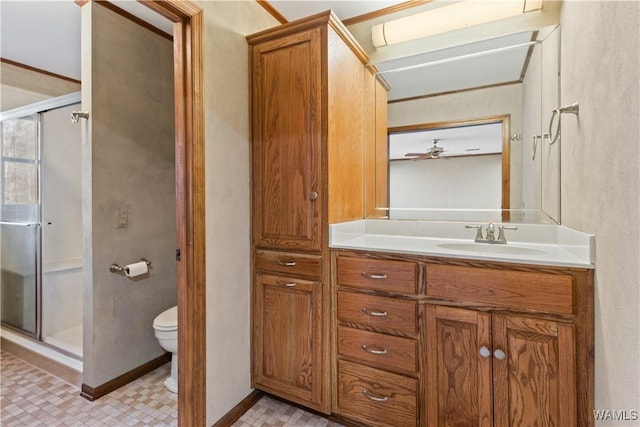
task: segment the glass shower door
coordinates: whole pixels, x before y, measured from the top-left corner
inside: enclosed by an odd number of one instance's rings
[[[4,120],[0,126],[0,294],[1,318],[2,323],[21,330],[35,337],[39,336],[39,321],[37,317],[39,301],[39,271],[40,267],[39,250],[41,239],[39,217],[39,130],[37,113],[26,117]]]
[[[1,292],[0,296],[1,306],[1,317],[2,323],[19,329],[37,338],[37,274],[38,270],[37,247],[39,239],[39,225],[34,223],[19,223],[1,222],[0,227],[0,244]]]

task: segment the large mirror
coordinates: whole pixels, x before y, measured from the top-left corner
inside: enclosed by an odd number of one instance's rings
[[[559,107],[559,26],[554,25],[533,31],[527,31],[411,56],[392,59],[374,64],[390,88],[388,94],[388,140],[377,143],[388,144],[384,159],[377,158],[377,169],[389,177],[376,185],[387,185],[386,196],[375,202],[376,209],[368,216],[410,219],[531,222],[536,223],[560,223],[560,183],[559,142],[551,144],[548,128],[553,109]]]

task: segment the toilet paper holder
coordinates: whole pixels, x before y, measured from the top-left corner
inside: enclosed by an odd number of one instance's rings
[[[109,271],[115,273],[120,273],[124,275],[127,275],[126,266],[123,267],[115,263],[114,263],[110,266]],[[144,261],[149,267],[151,264],[151,262],[141,257],[140,261]]]

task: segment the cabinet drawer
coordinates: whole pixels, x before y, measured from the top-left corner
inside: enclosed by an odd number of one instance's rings
[[[439,265],[427,265],[426,270],[427,296],[473,302],[499,307],[533,310],[562,314],[571,314],[573,310],[573,281],[571,276],[532,272],[505,271],[496,269]]]
[[[417,341],[413,339],[393,336],[350,328],[348,327],[338,326],[338,351],[340,355],[375,364],[379,368],[397,369],[410,372],[417,372],[418,368],[417,349]]]
[[[340,360],[338,364],[338,404],[340,414],[360,421],[372,426],[417,426],[417,380],[399,375]]]
[[[344,291],[338,291],[337,304],[338,320],[346,322],[351,322],[366,325],[383,329],[391,329],[413,333],[417,333],[417,302],[401,300],[391,298],[367,295]]]
[[[339,257],[337,260],[337,284],[354,287],[413,294],[417,292],[417,264],[411,262],[375,259],[370,259],[347,257]]]
[[[258,270],[317,277],[321,277],[321,256],[277,251],[263,250],[257,249],[255,257],[255,268]]]

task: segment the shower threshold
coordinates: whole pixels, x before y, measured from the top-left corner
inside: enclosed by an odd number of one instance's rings
[[[79,372],[83,372],[83,362],[76,356],[59,349],[47,343],[41,342],[13,331],[3,325],[0,329],[0,335],[4,341],[5,339],[24,348],[73,369]]]
[[[75,326],[58,332],[49,336],[43,338],[44,342],[78,357],[82,360],[83,352],[83,334],[82,323]]]

